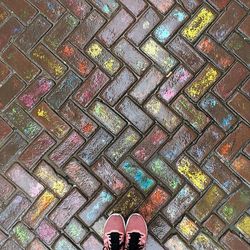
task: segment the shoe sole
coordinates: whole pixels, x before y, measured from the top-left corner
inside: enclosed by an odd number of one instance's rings
[[[127,229],[127,226],[130,220],[133,215],[138,215],[142,217],[142,215],[138,213],[134,213],[131,215],[130,216],[127,221],[125,229],[126,227]],[[143,221],[146,228],[147,233],[148,232],[148,228],[144,218],[143,217]]]

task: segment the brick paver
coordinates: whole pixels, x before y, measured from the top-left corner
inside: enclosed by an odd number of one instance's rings
[[[218,250],[250,250],[250,80],[249,76],[250,60],[250,5],[249,0],[14,0],[1,0],[0,8],[0,250],[44,250],[48,249],[63,250],[101,250],[103,227],[108,215],[117,211],[127,218],[133,212],[140,212],[148,222],[149,234],[147,250]]]

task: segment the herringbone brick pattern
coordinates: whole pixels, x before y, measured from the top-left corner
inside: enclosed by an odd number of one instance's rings
[[[121,212],[126,218],[135,210],[144,215],[149,227],[148,250],[174,249],[183,250],[189,249],[206,250],[222,249],[241,250],[250,249],[250,88],[249,76],[250,58],[250,35],[249,0],[47,0],[1,0],[0,5],[0,112],[0,248],[4,250],[43,250],[47,249],[66,250],[86,249],[97,250],[102,249],[101,239],[103,226],[108,215],[114,212]]]

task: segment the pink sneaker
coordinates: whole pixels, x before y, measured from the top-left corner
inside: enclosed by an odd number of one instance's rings
[[[125,223],[123,217],[119,214],[112,214],[108,219],[105,224],[104,229],[104,237],[103,235],[104,246],[103,250],[123,250],[124,248],[125,227]]]
[[[145,221],[143,217],[139,214],[137,214],[135,213],[130,216],[127,222],[126,229],[125,249],[128,250],[144,250],[146,246],[147,236],[147,226]]]

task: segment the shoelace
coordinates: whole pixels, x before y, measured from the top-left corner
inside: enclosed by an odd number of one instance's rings
[[[121,234],[117,233],[118,232],[114,232],[109,234],[107,235],[109,235],[110,245],[111,246],[104,246],[103,250],[120,250],[122,248],[123,244],[123,243],[124,242],[120,243],[121,239]]]
[[[128,245],[126,249],[127,250],[142,250],[144,247],[145,246],[140,244],[140,240],[142,236],[140,233],[132,232],[134,233],[129,233],[130,238],[129,241]]]

